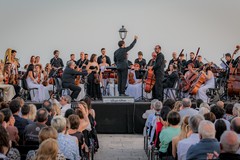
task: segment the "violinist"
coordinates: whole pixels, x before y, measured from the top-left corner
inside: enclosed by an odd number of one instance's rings
[[[172,58],[169,62],[169,63],[168,67],[170,64],[175,64],[173,63],[177,64],[178,62],[178,60],[177,53],[175,52],[172,53]]]
[[[177,69],[178,71],[178,68],[176,64],[170,64],[169,67],[169,71],[167,72],[167,76],[166,80],[163,84],[163,89],[168,88],[173,88],[174,84],[178,81],[179,78],[178,73]]]
[[[106,62],[110,67],[111,65],[111,60],[106,54],[106,50],[107,49],[103,48],[102,47],[101,52],[102,55],[97,58],[98,65],[99,63],[100,65],[103,61],[101,60],[105,57],[106,58]]]
[[[44,80],[44,76],[42,72],[42,66],[40,64],[36,64],[35,67],[35,79],[38,84],[42,84],[42,83]]]
[[[100,74],[101,72],[100,76],[101,82],[103,89],[103,95],[107,94],[106,93],[106,89],[108,80],[108,75],[109,77],[108,73],[106,73],[104,72],[108,70],[105,68],[109,66],[109,63],[108,65],[107,61],[106,57],[102,57],[101,62],[103,62],[99,64],[100,70]]]
[[[188,64],[193,63],[194,64],[194,68],[199,68],[200,66],[199,62],[197,60],[195,60],[196,57],[195,57],[195,53],[194,52],[190,52],[190,60],[187,61],[187,66]],[[195,63],[194,60],[195,60]],[[194,63],[193,63],[194,62]]]
[[[201,74],[203,74],[205,78],[206,82],[205,80],[205,84],[201,85],[201,86],[198,91],[196,97],[196,99],[201,99],[205,102],[208,102],[208,96],[206,94],[207,89],[210,88],[215,88],[215,81],[213,73],[211,70],[211,66],[209,65],[204,65],[203,70],[202,69]]]
[[[186,61],[183,53],[182,52],[179,56],[178,66],[178,70],[183,74],[185,71],[186,66],[187,68],[187,61]]]
[[[136,79],[138,78],[136,73],[137,73],[140,68],[140,65],[137,63],[135,63],[130,71],[129,70],[128,77],[128,81],[127,85],[126,94],[132,97],[134,97],[134,99],[136,99],[140,97],[141,95],[142,89],[141,85],[142,87],[142,80],[140,79]]]
[[[64,67],[64,65],[62,59],[60,58],[59,57],[60,52],[57,50],[56,50],[53,52],[54,56],[50,61],[50,63],[54,69],[58,69],[59,68]]]
[[[147,65],[147,69],[149,66],[153,66],[156,60],[157,55],[156,52],[152,52],[152,59],[150,59]]]
[[[198,55],[197,60],[199,64],[199,67],[203,66],[204,64],[202,61],[202,56],[200,55]]]
[[[135,59],[134,63],[135,63],[139,64],[141,69],[145,68],[146,66],[146,61],[143,57],[143,55],[142,51],[139,51],[138,53],[138,57],[139,58]]]
[[[89,62],[86,68],[89,75],[88,75],[87,92],[87,93],[92,99],[97,100],[97,99],[100,100],[102,99],[102,96],[100,88],[100,80],[99,69],[100,69],[98,64],[97,61],[97,56],[96,54],[92,54]]]
[[[76,64],[77,63],[75,59],[75,54],[73,53],[74,54],[70,54],[70,60],[68,61],[72,61]]]
[[[5,82],[7,82],[9,77],[7,77],[8,75],[6,74],[6,77],[5,77],[3,69],[4,67],[4,63],[1,62],[0,65],[0,88],[3,89],[4,93],[3,95],[5,96],[3,98],[5,102],[7,102],[11,101],[16,94],[15,90],[13,86],[14,85],[9,85],[9,84]]]
[[[44,79],[46,82],[46,78],[48,83],[48,84],[53,85],[54,83],[53,75],[54,73],[55,72],[50,63],[47,63],[44,69],[44,75],[45,75]]]

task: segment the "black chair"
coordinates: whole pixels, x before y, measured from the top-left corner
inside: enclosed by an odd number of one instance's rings
[[[159,158],[162,160],[174,160],[174,157],[172,155],[172,141],[171,141],[168,146],[167,151],[166,153],[159,152]]]
[[[70,91],[68,88],[64,88],[62,85],[62,81],[61,78],[54,78],[55,85],[56,89],[56,93],[58,97],[61,97],[63,95],[69,95]],[[63,94],[66,93],[68,94]]]
[[[179,87],[179,81],[178,80],[173,84],[175,85],[171,88],[165,88],[164,91],[164,99],[170,99],[168,98],[173,99],[176,101],[178,97]]]
[[[35,90],[38,90],[38,88],[29,88],[29,87],[25,78],[23,78],[21,82],[22,82],[22,87],[25,91],[26,93],[26,97],[23,98],[26,100],[28,100],[30,95],[31,98],[30,93],[32,91],[33,91],[33,95],[35,98]]]
[[[16,146],[16,147],[18,150],[21,156],[21,159],[24,160],[25,160],[27,155],[30,150],[36,150],[40,147],[37,145],[19,145],[21,146]]]
[[[216,78],[214,78],[215,82],[215,88],[208,88],[208,91],[207,89],[206,93],[210,100],[210,102],[216,102],[220,100],[221,98],[220,92],[222,85],[223,78],[219,79],[219,80],[218,82]]]

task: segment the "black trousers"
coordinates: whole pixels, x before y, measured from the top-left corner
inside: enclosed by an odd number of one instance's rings
[[[125,90],[127,81],[128,72],[128,68],[124,69],[118,69],[118,88],[119,94],[125,94]]]
[[[76,84],[67,83],[63,83],[63,87],[65,88],[69,88],[72,92],[71,97],[72,99],[76,99],[81,91],[81,88],[80,87],[75,85]]]
[[[156,74],[155,77],[156,77],[156,81],[154,86],[153,89],[152,93],[153,93],[152,95],[153,99],[157,99],[161,101],[163,101],[163,82],[162,82],[164,77],[163,76],[163,75]]]

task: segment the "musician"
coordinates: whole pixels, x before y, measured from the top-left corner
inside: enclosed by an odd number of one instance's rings
[[[118,74],[118,89],[120,96],[126,96],[125,92],[126,82],[127,84],[128,67],[127,52],[133,48],[137,41],[138,37],[136,36],[135,35],[134,40],[128,47],[125,46],[125,42],[123,40],[118,42],[119,49],[117,49],[114,53],[114,60],[117,66]]]
[[[190,60],[187,61],[187,66],[188,64],[193,63],[194,64],[194,68],[199,68],[200,66],[199,62],[197,60],[195,60],[195,53],[194,52],[190,52]],[[194,60],[195,60],[195,63]],[[194,62],[194,63],[193,62]]]
[[[40,64],[41,66],[40,60],[40,56],[36,56],[35,59],[35,64]]]
[[[156,45],[155,48],[155,52],[157,53],[157,57],[155,63],[152,67],[149,67],[149,68],[154,70],[155,78],[156,78],[156,82],[153,88],[152,94],[154,100],[155,99],[159,99],[161,102],[163,99],[163,84],[162,82],[164,78],[164,73],[165,61],[163,53],[161,53],[161,47],[160,45]]]
[[[187,61],[186,61],[183,53],[182,52],[179,56],[178,66],[178,70],[182,73],[186,72],[185,71],[186,66],[187,68]]]
[[[87,60],[87,64],[89,62],[88,53],[85,53],[85,59]]]
[[[92,54],[89,62],[86,68],[89,74],[88,77],[87,90],[87,94],[94,100],[98,100],[96,99],[101,100],[102,98],[102,96],[100,88],[100,79],[99,70],[99,66],[97,62],[97,56],[96,54]]]
[[[106,93],[107,79],[108,81],[107,77],[108,79],[108,74],[105,74],[104,71],[106,71],[106,67],[109,67],[109,64],[107,62],[107,58],[106,57],[102,57],[102,61],[101,59],[102,63],[100,65],[99,63],[100,71],[101,74],[100,75],[101,82],[103,89],[103,95],[107,94]]]
[[[135,59],[134,63],[135,63],[139,64],[141,69],[145,68],[146,66],[146,61],[143,57],[143,54],[140,50],[138,53],[138,57],[139,58]]]
[[[130,71],[129,70],[128,76],[128,80],[127,85],[126,94],[132,97],[134,97],[134,99],[136,99],[140,97],[142,92],[142,80],[138,78],[136,74],[139,69],[140,69],[140,65],[137,63],[135,63]]]
[[[170,64],[169,67],[169,71],[167,72],[168,74],[166,80],[163,84],[163,89],[168,88],[173,88],[175,83],[177,82],[179,78],[178,73],[178,69],[177,64]]]
[[[231,60],[231,54],[230,53],[226,53],[225,56],[226,63],[228,66],[231,62],[232,64],[234,60]]]
[[[152,59],[150,59],[147,65],[147,67],[152,66],[153,66],[156,60],[157,55],[156,52],[152,52]]]
[[[5,102],[7,102],[11,101],[16,94],[15,90],[13,86],[13,85],[6,84],[6,81],[7,83],[9,77],[7,77],[8,75],[5,76],[4,73],[3,69],[4,67],[4,63],[1,62],[0,65],[0,88],[3,89],[4,95],[3,93],[3,98]]]
[[[42,83],[44,80],[44,76],[42,72],[42,66],[40,64],[36,64],[35,67],[35,76],[36,74],[35,79],[36,80],[38,84],[42,84]]]
[[[79,68],[84,69],[86,69],[87,64],[88,66],[88,61],[85,57],[85,56],[84,52],[80,52],[80,58],[77,62],[76,64]]]
[[[202,56],[200,55],[198,55],[197,60],[199,64],[200,67],[204,65],[204,63],[202,61]]]
[[[172,58],[169,62],[169,63],[168,67],[170,64],[175,64],[173,63],[177,64],[178,62],[178,60],[177,53],[175,52],[172,53]]]
[[[69,88],[72,92],[71,96],[73,100],[77,100],[76,99],[81,91],[81,88],[80,87],[75,85],[75,79],[77,75],[83,75],[82,72],[77,71],[75,70],[75,66],[76,66],[74,62],[70,61],[67,64],[67,65],[63,73],[62,78],[62,84],[64,88]]]
[[[204,76],[206,79],[206,81],[199,89],[196,96],[196,99],[201,99],[205,102],[208,102],[208,96],[206,94],[207,89],[210,88],[215,88],[215,81],[213,73],[211,70],[211,66],[207,65],[208,66],[204,66],[203,71],[200,72],[204,75]]]
[[[111,66],[111,62],[110,58],[106,55],[106,50],[107,49],[103,48],[102,47],[101,52],[102,55],[97,58],[98,65],[99,64],[103,63],[102,62],[102,58],[105,57],[106,57],[106,63],[110,66]]]
[[[70,54],[70,60],[68,61],[72,61],[76,64],[77,63],[75,59],[75,54]]]
[[[54,56],[50,61],[50,63],[54,69],[58,69],[59,68],[64,67],[64,66],[63,62],[61,58],[59,58],[59,52],[60,51],[56,50],[53,52]]]

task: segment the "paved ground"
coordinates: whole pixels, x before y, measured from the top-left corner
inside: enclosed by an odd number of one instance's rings
[[[122,135],[116,134],[99,134],[98,136],[99,138],[100,148],[96,154],[95,155],[94,160],[147,160],[147,157],[143,149],[143,144],[144,144],[142,135],[132,135],[120,134]]]

